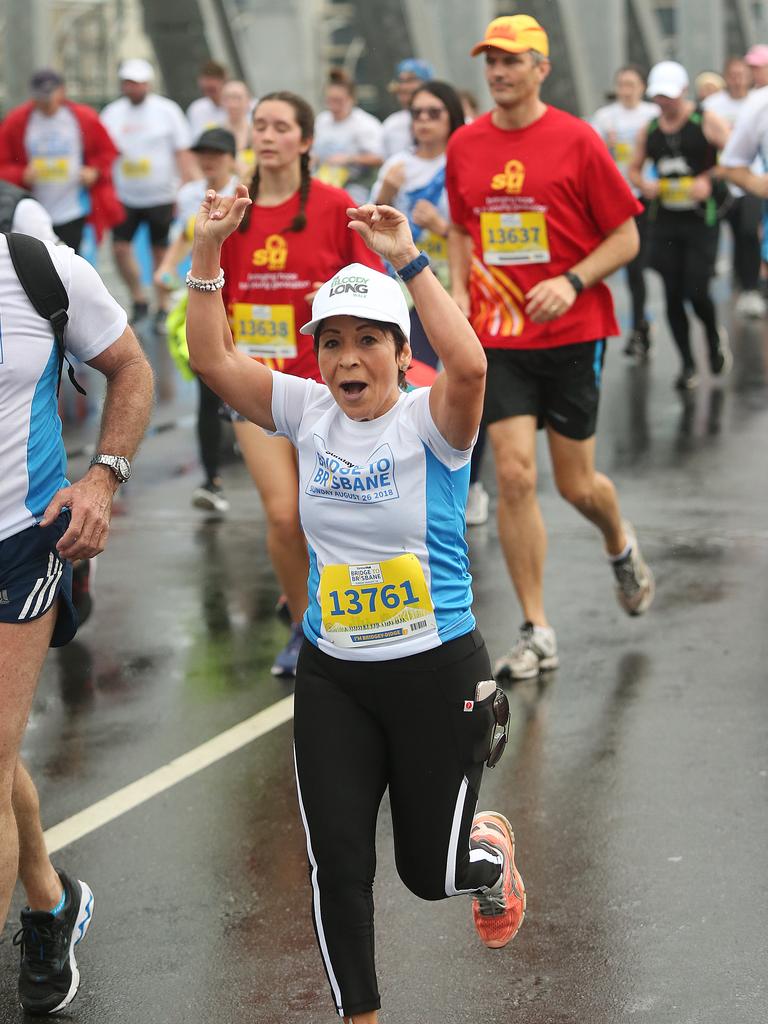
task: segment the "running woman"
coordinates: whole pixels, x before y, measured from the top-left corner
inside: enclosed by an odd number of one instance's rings
[[[628,171],[639,131],[660,114],[659,107],[643,100],[647,81],[642,70],[635,65],[626,65],[617,71],[615,77],[616,101],[598,109],[592,119],[592,125],[606,143],[624,177],[628,180]],[[624,354],[639,360],[647,359],[651,346],[650,329],[646,314],[646,289],[644,273],[647,261],[648,216],[647,206],[639,189],[631,185],[634,195],[642,202],[643,209],[635,218],[640,241],[640,248],[637,256],[626,265],[627,281],[632,301],[632,329],[626,341]]]
[[[482,411],[486,358],[475,334],[414,245],[406,217],[391,207],[349,209],[350,227],[395,268],[407,287],[444,369],[430,388],[401,392],[410,358],[408,307],[397,282],[358,263],[342,268],[318,290],[304,334],[313,338],[324,384],[276,373],[245,358],[233,343],[221,298],[220,246],[245,213],[249,199],[243,186],[234,200],[210,192],[197,220],[190,285],[189,347],[194,367],[227,403],[264,428],[291,440],[299,452],[301,514],[310,547],[310,604],[303,623],[305,636],[297,671],[295,699],[295,756],[298,790],[311,870],[314,922],[337,1013],[355,1024],[376,1024],[380,1002],[374,960],[373,905],[376,818],[384,792],[389,787],[399,873],[407,887],[426,900],[471,893],[476,930],[488,947],[504,947],[517,932],[526,910],[523,884],[514,862],[514,838],[507,819],[495,811],[474,816],[484,761],[493,763],[505,741],[494,725],[509,715],[505,695],[489,680],[490,662],[473,617],[463,518],[471,451]]]
[[[414,239],[429,256],[435,273],[446,288],[450,288],[447,240],[450,223],[450,215],[446,185],[446,150],[450,137],[465,121],[462,103],[458,93],[447,83],[435,80],[418,85],[411,95],[409,113],[412,135],[410,145],[386,160],[371,192],[374,203],[393,205],[408,217]],[[484,524],[488,519],[489,497],[479,477],[486,432],[482,429],[473,453],[470,484],[465,515],[467,526]],[[416,357],[436,367],[437,358],[428,343],[419,319],[412,309],[411,347]]]
[[[628,177],[651,205],[649,213],[652,223],[650,264],[661,276],[665,292],[667,319],[681,358],[681,370],[673,385],[681,392],[695,388],[699,381],[690,341],[690,325],[685,303],[690,302],[705,331],[711,372],[716,378],[726,375],[732,362],[725,333],[718,326],[716,309],[710,291],[710,283],[714,274],[719,235],[718,204],[714,195],[712,173],[717,163],[717,151],[725,146],[729,133],[728,124],[710,110],[701,111],[687,97],[689,78],[683,66],[673,61],[663,61],[653,67],[649,75],[648,96],[661,108],[661,114],[639,133]],[[649,178],[644,170],[648,160],[654,165],[656,177]]]
[[[250,186],[251,205],[240,227],[224,244],[222,259],[226,282],[223,295],[238,350],[290,375],[319,380],[319,369],[310,339],[301,337],[297,329],[309,317],[311,296],[323,281],[351,261],[382,269],[381,263],[347,226],[346,209],[353,204],[345,192],[311,178],[309,153],[313,139],[314,112],[307,102],[290,92],[276,92],[263,97],[254,110],[253,135],[258,167]],[[307,606],[307,549],[299,520],[297,467],[293,447],[284,437],[269,437],[255,423],[235,422],[235,433],[240,450],[261,497],[267,519],[267,546],[291,614],[292,628],[287,647],[276,656],[272,671],[276,675],[293,676],[301,643],[300,621]]]

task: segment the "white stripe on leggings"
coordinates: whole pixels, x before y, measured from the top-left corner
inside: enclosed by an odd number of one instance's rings
[[[446,865],[445,893],[448,897],[478,891],[474,889],[466,889],[460,890],[456,888],[456,868],[458,852],[458,844],[469,786],[468,781],[465,775],[460,786],[454,811]],[[497,865],[502,860],[481,848],[470,850],[470,862],[486,861]]]
[[[306,836],[308,856],[312,867],[311,878],[315,919],[321,951],[331,984],[339,1016],[344,1017],[340,988],[332,966],[329,952],[323,928],[320,904],[320,895],[317,880],[318,866],[313,853],[308,824],[304,808],[297,768],[295,746],[294,744],[294,762],[297,790],[301,816]]]

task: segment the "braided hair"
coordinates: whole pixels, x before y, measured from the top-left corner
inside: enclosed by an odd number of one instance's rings
[[[261,97],[254,111],[254,119],[260,105],[268,101],[278,101],[286,103],[292,107],[296,121],[300,129],[302,142],[310,141],[314,133],[314,111],[308,102],[293,92],[287,91],[276,91]],[[299,211],[284,231],[300,232],[307,226],[306,209],[311,187],[310,156],[308,151],[300,155]],[[256,203],[259,194],[260,170],[257,163],[249,188],[249,194],[252,204]],[[252,206],[249,206],[239,228],[241,234],[249,228]]]

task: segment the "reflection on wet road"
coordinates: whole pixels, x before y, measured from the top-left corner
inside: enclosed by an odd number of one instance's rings
[[[625,619],[613,600],[611,576],[593,530],[556,496],[546,458],[540,464],[542,505],[551,536],[547,578],[549,613],[557,628],[563,667],[548,677],[510,690],[513,719],[508,752],[484,783],[481,804],[502,808],[514,824],[530,904],[525,925],[514,944],[498,955],[477,945],[467,900],[425,904],[406,893],[394,871],[388,808],[381,808],[377,885],[377,946],[386,1024],[552,1024],[556,1022],[694,1024],[767,1020],[765,927],[768,763],[766,682],[768,335],[762,324],[743,324],[733,337],[735,371],[722,391],[707,380],[684,401],[670,389],[675,365],[667,333],[659,323],[655,356],[647,368],[626,365],[615,342],[608,361],[598,443],[598,460],[613,477],[659,581],[657,602],[645,620]],[[121,500],[110,544],[97,569],[95,613],[77,641],[48,659],[23,751],[39,785],[46,826],[68,818],[289,695],[291,687],[269,676],[270,659],[286,635],[273,613],[278,591],[267,560],[260,503],[239,464],[225,470],[232,511],[223,521],[204,517],[188,505],[197,480],[188,394],[165,380],[158,418],[187,418],[183,427],[151,435]],[[334,1018],[311,926],[304,840],[296,809],[290,729],[286,723],[62,850],[56,859],[89,882],[96,893],[95,924],[79,958],[84,981],[70,1017],[86,1024],[249,1022],[253,1024],[321,1024]],[[502,566],[495,524],[470,531],[478,619],[494,656],[510,643],[520,617]],[[17,1021],[15,957],[9,944],[19,900],[0,942],[0,1024]]]

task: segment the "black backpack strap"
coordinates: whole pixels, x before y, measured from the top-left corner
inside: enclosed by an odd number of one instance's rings
[[[57,396],[59,392],[64,361],[68,364],[68,376],[77,391],[84,395],[85,391],[76,380],[73,368],[67,356],[64,337],[68,319],[69,298],[45,244],[37,238],[16,232],[6,234],[10,257],[18,278],[36,312],[51,324],[57,348],[59,368],[58,373]]]

